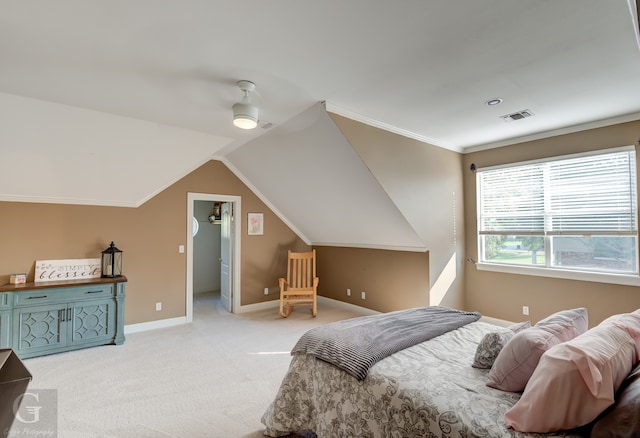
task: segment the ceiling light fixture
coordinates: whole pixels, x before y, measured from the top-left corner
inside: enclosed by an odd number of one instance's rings
[[[241,80],[237,82],[240,89],[243,91],[244,95],[241,103],[237,103],[233,105],[233,124],[237,127],[243,129],[253,129],[257,127],[258,121],[258,107],[250,103],[249,97],[249,93],[255,90],[255,85],[253,82],[246,80]]]
[[[485,101],[487,102],[484,103],[489,106],[494,106],[499,104],[503,102],[503,99],[499,98],[496,98]]]

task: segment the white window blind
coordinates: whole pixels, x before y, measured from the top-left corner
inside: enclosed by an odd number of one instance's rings
[[[478,169],[477,176],[479,195],[479,235],[637,235],[637,216],[635,150],[631,147],[589,155],[487,169]]]

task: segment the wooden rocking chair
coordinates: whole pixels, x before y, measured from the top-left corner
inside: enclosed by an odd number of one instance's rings
[[[280,307],[279,312],[282,317],[289,317],[295,305],[312,305],[312,315],[315,317],[317,313],[317,303],[316,296],[319,279],[316,275],[316,255],[315,249],[310,252],[298,253],[288,250],[287,273],[287,279],[283,278],[279,278],[280,294]]]

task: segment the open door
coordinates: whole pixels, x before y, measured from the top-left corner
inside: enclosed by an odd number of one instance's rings
[[[221,260],[220,258],[221,268],[220,286],[221,296],[221,303],[228,312],[233,312],[232,279],[232,272],[230,272],[231,261],[233,256],[233,244],[234,240],[233,231],[234,227],[232,226],[233,218],[233,203],[224,202],[221,208]]]
[[[222,202],[226,212],[224,225],[221,224],[220,239],[221,248],[220,259],[221,269],[223,264],[227,266],[226,272],[228,280],[223,280],[221,271],[221,286],[224,281],[226,291],[223,303],[224,307],[231,312],[238,312],[241,308],[241,241],[240,243],[241,233],[240,227],[242,224],[239,218],[241,214],[241,197],[233,195],[193,193],[187,193],[187,214],[186,219],[187,227],[186,239],[187,267],[186,290],[186,323],[193,322],[193,268],[194,264],[193,243],[193,226],[194,204],[198,201],[211,201]],[[224,247],[226,252],[222,254]],[[228,242],[223,245],[223,241]]]

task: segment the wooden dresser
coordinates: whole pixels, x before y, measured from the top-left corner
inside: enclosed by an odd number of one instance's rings
[[[95,279],[17,284],[6,284],[0,287],[0,348],[12,348],[20,358],[27,358],[105,344],[122,344],[124,340],[124,305],[126,276],[114,278],[99,278]]]

